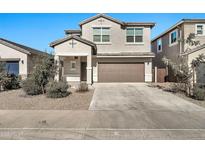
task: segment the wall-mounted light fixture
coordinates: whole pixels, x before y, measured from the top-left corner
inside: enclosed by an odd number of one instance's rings
[[[21,63],[24,64],[24,60],[21,60]]]

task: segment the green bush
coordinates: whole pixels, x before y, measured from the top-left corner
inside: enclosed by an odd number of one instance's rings
[[[8,74],[4,79],[2,85],[3,89],[6,90],[16,89],[20,88],[20,79],[14,74]]]
[[[54,77],[56,72],[56,67],[57,67],[54,61],[54,56],[50,55],[43,55],[41,59],[35,66],[33,71],[26,80],[22,83],[22,87],[26,94],[31,95],[35,95],[44,94],[46,90],[46,88],[45,88],[49,81],[50,79],[51,81]]]
[[[42,90],[40,86],[37,84],[36,84],[35,80],[31,78],[28,78],[22,82],[22,87],[26,94],[29,95],[37,95],[42,94]]]
[[[194,85],[193,92],[193,97],[198,100],[205,100],[205,89],[198,85],[196,85],[195,87]]]
[[[68,82],[62,81],[58,81],[60,82],[55,81],[51,81],[47,84],[46,89],[46,93],[47,97],[52,98],[60,98],[68,96],[69,92],[68,94],[68,89],[69,87],[67,83]]]
[[[84,92],[88,91],[88,84],[86,82],[82,82],[78,84],[77,87],[76,91],[79,92]]]
[[[50,80],[53,80],[56,72],[56,66],[54,61],[54,57],[50,55],[47,55],[43,57],[42,58],[41,62],[36,65],[33,72],[32,72],[31,76],[34,80],[37,85],[41,87],[42,91],[43,94],[46,90],[45,88],[47,84]]]

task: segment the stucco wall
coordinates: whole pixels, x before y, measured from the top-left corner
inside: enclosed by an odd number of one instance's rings
[[[98,65],[96,57],[93,57],[92,61],[93,69],[93,82],[97,82],[98,80]]]
[[[170,46],[169,43],[169,33],[168,33],[166,34],[165,35],[161,37],[162,41],[162,50],[161,52],[157,52],[157,40],[153,41],[152,44],[152,52],[156,53],[155,54],[155,57],[153,61],[154,62],[154,66],[156,66],[160,68],[166,67],[165,66],[162,61],[162,59],[164,56],[172,60],[173,62],[178,63],[179,61],[180,48],[180,44],[178,43],[174,45]]]
[[[196,75],[195,73],[196,78],[196,82],[201,83],[205,83],[205,64],[201,64],[199,67],[199,68],[196,69]],[[191,64],[192,60],[199,56],[200,54],[204,54],[205,56],[205,48],[204,48],[200,50],[199,50],[188,55],[188,63],[191,68]]]
[[[106,26],[110,27],[110,33],[111,31],[110,39],[110,43],[101,44],[97,44],[97,51],[98,53],[109,52],[149,52],[151,51],[151,47],[150,43],[151,41],[150,37],[151,35],[150,30],[151,32],[150,27],[143,27],[144,29],[143,31],[144,35],[144,39],[143,37],[144,43],[142,44],[127,44],[126,41],[126,29],[123,29],[120,24],[115,23],[102,17],[97,19],[83,25],[82,26],[82,38],[89,39],[87,40],[93,41],[93,27],[103,25],[101,26]]]
[[[9,58],[14,59],[20,59],[19,64],[19,75],[21,75],[24,79],[27,75],[27,54],[21,52],[14,49],[8,47],[4,45],[0,44],[0,56],[3,60],[4,58],[7,59]],[[23,59],[23,64],[22,62]]]
[[[200,54],[204,54],[205,56],[205,48],[204,48],[200,50],[199,50],[188,55],[188,64],[190,65],[193,59],[194,59],[200,55]]]
[[[80,61],[80,57],[77,58],[79,59],[75,59],[74,57],[63,57],[63,59],[61,58],[64,62],[64,68],[63,66],[64,71],[64,75],[63,77],[68,81],[80,81],[80,66],[81,68]],[[76,63],[76,69],[74,70],[71,69],[71,61],[75,61]]]
[[[72,57],[77,56],[83,57],[81,56],[85,56],[90,60],[87,60],[87,83],[89,83],[90,85],[92,78],[91,80],[92,74],[92,62],[91,58],[92,52],[92,47],[86,44],[82,43],[79,41],[72,39],[74,40],[70,40],[66,41],[65,42],[55,46],[54,48],[55,50],[55,57],[58,56],[66,58],[70,56],[70,58],[74,58]],[[68,69],[66,68],[65,67],[66,80],[69,81],[80,81],[80,58],[78,62],[77,60],[76,66],[79,67],[73,72],[69,72]],[[69,61],[68,59],[67,61]],[[66,62],[65,63],[66,65]]]
[[[201,24],[199,23],[184,23],[184,39],[186,39],[189,35],[191,33],[195,33],[195,25],[197,24]],[[200,42],[201,45],[205,43],[205,35],[201,36],[197,36],[196,34],[195,40]],[[184,49],[185,51],[187,47],[191,48],[195,48],[197,46],[189,46],[186,44],[184,45]]]
[[[200,65],[196,70],[196,82],[198,83],[205,84],[205,63],[204,63],[200,64]]]
[[[27,59],[28,57],[28,74],[31,74],[36,64],[38,64],[41,60],[42,56],[38,55],[30,54],[32,55],[28,55]]]
[[[55,55],[69,55],[67,54],[74,55],[81,55],[85,54],[86,55],[91,54],[91,47],[78,41],[74,40],[73,41],[74,45],[72,47],[72,40],[69,40],[65,42],[55,46],[54,48],[55,52]]]

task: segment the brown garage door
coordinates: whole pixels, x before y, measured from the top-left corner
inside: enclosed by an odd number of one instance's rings
[[[101,82],[144,82],[144,63],[99,63],[98,66],[98,81]]]

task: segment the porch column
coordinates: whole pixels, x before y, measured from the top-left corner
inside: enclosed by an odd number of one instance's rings
[[[87,84],[92,84],[92,55],[88,55],[87,58],[87,69],[86,67],[87,71]]]
[[[59,81],[60,77],[59,72],[60,74],[60,67],[59,69],[60,65],[60,56],[56,55],[55,54],[54,59],[55,60],[57,67],[57,71],[54,79],[57,81]]]

